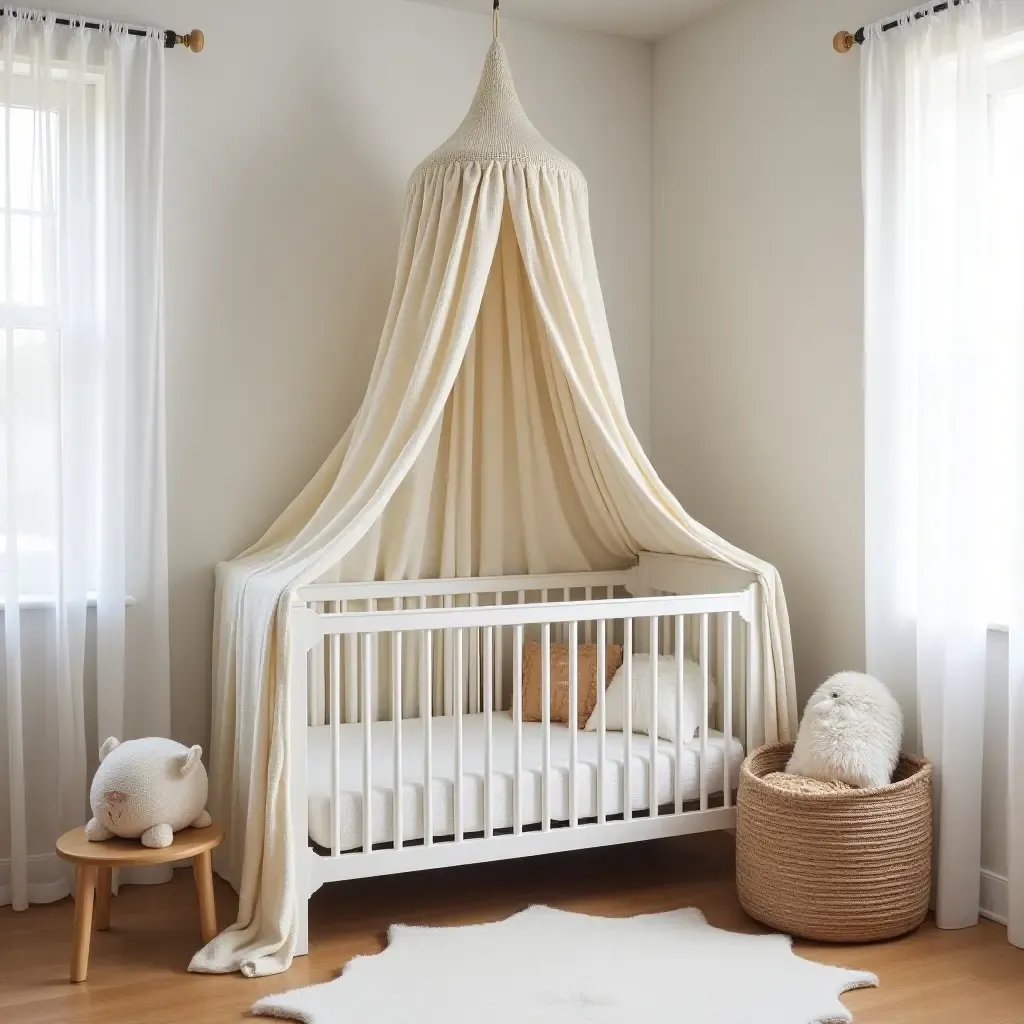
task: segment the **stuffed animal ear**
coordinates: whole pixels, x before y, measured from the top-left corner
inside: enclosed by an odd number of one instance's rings
[[[105,758],[117,747],[120,745],[120,741],[114,737],[109,737],[101,746],[99,752],[99,761],[102,763]]]
[[[201,761],[202,749],[200,745],[193,745],[184,757],[180,772],[183,777],[189,775]]]

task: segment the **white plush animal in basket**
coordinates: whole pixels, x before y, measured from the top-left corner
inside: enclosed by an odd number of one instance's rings
[[[841,781],[858,788],[872,788],[889,784],[898,762],[902,739],[902,713],[899,705],[882,682],[871,676],[854,672],[842,672],[833,676],[818,688],[808,701],[786,772],[826,782]]]
[[[100,764],[91,786],[90,801],[94,816],[84,829],[88,840],[101,841],[115,837],[139,839],[145,847],[165,848],[173,843],[173,833],[187,827],[207,827],[212,822],[205,808],[208,791],[208,777],[201,760],[202,748],[197,745],[189,748],[169,739],[149,738],[120,742],[111,736],[100,748]]]

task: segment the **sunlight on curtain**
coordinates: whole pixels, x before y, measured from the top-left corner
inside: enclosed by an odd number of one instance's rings
[[[4,624],[0,695],[0,901],[18,908],[67,895],[69,878],[52,854],[56,836],[86,820],[89,767],[106,735],[166,734],[169,728],[161,265],[161,193],[163,126],[163,46],[159,32],[138,40],[116,25],[97,31],[55,25],[54,16],[25,11],[0,17],[0,598]]]
[[[909,709],[908,735],[936,764],[937,855],[936,914],[939,927],[962,927],[977,922],[979,901],[984,714],[989,625],[1010,626],[1011,654],[1010,821],[1011,941],[1024,942],[1024,860],[1018,822],[1024,809],[1024,784],[1015,750],[1024,744],[1024,674],[1020,662],[1024,527],[1024,193],[1024,2],[975,0],[919,20],[903,15],[896,30],[869,29],[863,52],[862,94],[866,248],[866,424],[866,609],[868,670],[890,683]]]

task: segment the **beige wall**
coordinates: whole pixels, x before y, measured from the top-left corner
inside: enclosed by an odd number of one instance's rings
[[[653,455],[656,467],[693,515],[716,531],[780,567],[793,622],[798,687],[802,701],[833,670],[863,667],[862,234],[859,147],[859,63],[856,53],[840,57],[830,47],[833,33],[891,10],[892,1],[738,0],[655,47],[654,323],[652,365]]]
[[[490,17],[386,0],[216,0],[88,0],[75,8],[206,34],[207,50],[199,57],[180,50],[169,55],[166,262],[173,733],[180,740],[205,742],[208,733],[213,566],[253,542],[319,466],[354,414],[365,387],[390,294],[407,176],[416,164],[454,129],[469,106],[490,37]],[[648,430],[650,331],[651,50],[647,45],[506,20],[502,29],[524,104],[541,130],[580,165],[590,182],[595,243],[628,403],[643,437]]]
[[[655,150],[652,429],[654,463],[692,514],[728,539],[775,563],[781,571],[792,616],[798,688],[802,701],[830,673],[864,664],[864,550],[862,322],[863,297],[858,54],[835,55],[830,40],[838,29],[851,30],[900,8],[890,0],[736,0],[655,48],[654,127]],[[998,876],[1006,871],[1005,793],[1006,635],[993,632],[990,637],[983,827],[983,863]]]

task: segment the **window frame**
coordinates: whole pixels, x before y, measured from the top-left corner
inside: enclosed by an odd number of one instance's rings
[[[35,333],[39,339],[29,345],[53,346],[59,361],[66,306],[59,248],[67,236],[62,220],[71,156],[68,141],[75,132],[84,144],[85,169],[91,192],[96,199],[88,226],[87,244],[95,253],[95,294],[92,304],[95,330],[102,330],[101,314],[104,290],[101,227],[105,172],[103,164],[104,142],[105,74],[100,68],[85,73],[85,105],[74,111],[61,84],[70,80],[69,65],[58,63],[52,68],[47,100],[59,99],[49,110],[56,116],[53,212],[47,213],[45,197],[40,197],[39,208],[7,206],[11,183],[7,182],[0,192],[0,216],[4,221],[0,238],[5,266],[12,253],[10,223],[17,214],[37,217],[43,222],[42,245],[46,246],[46,219],[52,219],[52,243],[59,250],[51,257],[43,253],[44,268],[48,259],[53,257],[55,272],[52,282],[47,282],[44,269],[40,302],[13,301],[5,294],[0,300],[0,345],[7,351],[6,331]],[[58,601],[52,585],[56,578],[59,541],[56,531],[33,533],[31,524],[19,531],[17,543],[30,549],[18,556],[19,579],[25,584],[17,604],[24,609],[52,607]],[[43,112],[38,102],[39,88],[32,78],[30,64],[15,57],[10,85],[0,104],[0,119],[6,120],[7,107]],[[93,565],[87,583],[87,604],[96,604],[98,582]],[[0,529],[0,574],[4,569],[8,537],[5,529]],[[0,614],[6,603],[0,594]],[[52,284],[51,294],[47,294],[47,283]],[[10,144],[5,132],[4,145]]]

